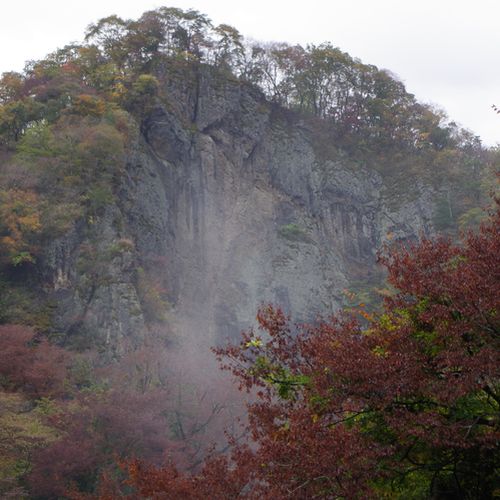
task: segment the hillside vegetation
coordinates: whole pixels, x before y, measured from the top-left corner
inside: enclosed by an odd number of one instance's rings
[[[236,79],[260,88],[269,100],[296,112],[314,128],[324,149],[337,148],[354,160],[367,164],[398,184],[412,176],[444,188],[436,218],[437,229],[453,229],[459,220],[465,227],[478,215],[477,208],[492,176],[487,166],[496,160],[495,152],[483,149],[477,137],[448,120],[444,113],[418,102],[390,72],[363,63],[328,43],[303,47],[284,44],[249,45],[234,28],[226,25],[214,26],[204,14],[172,8],[161,8],[143,14],[136,22],[113,16],[103,19],[88,28],[84,44],[64,47],[40,61],[29,61],[23,74],[5,72],[0,82],[0,143],[2,147],[2,187],[0,211],[2,215],[2,262],[17,265],[34,261],[41,240],[67,230],[78,219],[96,216],[102,206],[113,202],[114,189],[123,170],[124,148],[139,127],[143,118],[156,99],[168,101],[170,96],[161,79],[180,72],[185,79],[191,79],[197,66],[209,65],[218,69],[223,77]]]
[[[169,295],[152,271],[138,266],[132,270],[143,316],[155,335],[112,356],[91,337],[58,331],[54,323],[55,299],[46,292],[49,287],[42,264],[49,243],[73,232],[84,235],[78,251],[79,299],[88,306],[99,287],[114,280],[112,263],[120,259],[125,267],[136,249],[134,241],[124,237],[103,248],[99,222],[112,213],[114,226],[121,227],[126,223],[109,208],[118,205],[124,180],[128,178],[127,159],[131,149],[144,139],[144,131],[155,106],[178,111],[172,80],[190,89],[198,87],[201,72],[259,94],[265,107],[307,130],[319,159],[340,158],[353,170],[370,169],[384,179],[388,204],[402,196],[412,198],[415,184],[429,185],[437,195],[433,229],[455,238],[461,229],[477,228],[494,185],[499,151],[482,147],[480,139],[450,120],[443,112],[419,102],[391,72],[366,64],[329,43],[303,47],[280,43],[257,44],[244,39],[235,28],[224,24],[216,26],[204,15],[196,11],[162,7],[129,21],[111,15],[88,27],[84,42],[59,49],[42,60],[28,62],[22,73],[4,73],[0,80],[0,362],[0,411],[1,429],[0,496],[16,498],[77,498],[84,493],[95,495],[98,483],[116,489],[126,467],[123,462],[135,458],[159,465],[167,452],[180,471],[198,471],[211,438],[227,445],[220,431],[209,431],[214,420],[231,421],[217,400],[229,397],[222,386],[210,398],[188,383],[182,387],[171,378],[176,361],[168,358],[171,339],[158,338],[158,330],[169,331],[167,314]],[[489,426],[498,425],[489,408],[499,401],[467,387],[467,393],[459,406],[445,406],[447,422],[463,411],[467,422],[485,408],[487,425],[471,431],[473,442],[469,458],[466,444],[459,459],[469,467],[472,460],[488,455],[485,491],[492,492]],[[275,230],[286,245],[316,244],[305,229],[291,220]],[[284,399],[280,411],[289,404],[294,411],[296,400],[289,387],[298,384],[306,393],[309,386],[290,378],[278,388]],[[432,478],[432,469],[403,472],[424,492]],[[383,411],[378,407],[368,420],[355,419],[381,436],[387,429],[377,427]],[[389,491],[389,484],[381,474],[375,486],[363,475],[363,490]],[[196,134],[196,118],[180,112],[186,134]],[[432,443],[426,441],[417,451],[434,468]],[[398,326],[398,311],[391,311],[390,324],[376,323],[385,334]],[[316,428],[329,417],[308,407],[306,418],[313,418]],[[434,338],[425,326],[421,349],[434,349]],[[288,432],[285,416],[275,432],[281,436]],[[127,461],[140,490],[141,474]],[[209,462],[209,466],[226,474],[222,462]],[[286,477],[271,491],[284,493]],[[498,314],[491,308],[483,313],[496,322]],[[472,466],[472,476],[471,483],[484,477]],[[256,365],[261,372],[283,368]],[[449,483],[449,468],[438,479]],[[328,491],[314,483],[310,492]],[[435,405],[426,399],[424,412]],[[415,435],[402,433],[409,444]],[[408,483],[396,486],[405,494]],[[74,325],[82,323],[81,318],[72,318]],[[209,488],[214,476],[207,475]],[[117,363],[106,366],[111,357]]]

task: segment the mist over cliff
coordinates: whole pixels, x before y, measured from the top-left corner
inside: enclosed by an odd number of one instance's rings
[[[330,151],[324,152],[316,136],[318,125],[269,101],[256,87],[226,77],[214,68],[200,66],[175,76],[159,73],[160,85],[167,96],[165,102],[155,102],[142,118],[140,132],[127,146],[124,160],[125,168],[114,203],[103,208],[93,224],[90,237],[76,227],[69,234],[51,241],[40,265],[59,305],[56,329],[83,337],[92,332],[99,342],[118,349],[123,339],[132,339],[159,319],[172,327],[178,340],[190,335],[208,344],[219,342],[251,326],[259,304],[269,302],[279,305],[299,320],[312,320],[319,314],[328,315],[346,303],[345,289],[366,294],[359,301],[375,300],[369,287],[382,286],[381,270],[376,265],[376,254],[384,243],[410,240],[436,232],[436,213],[448,187],[409,174],[394,187],[392,179],[336,148],[329,137],[323,138]],[[107,261],[105,271],[110,281],[97,285],[77,268],[83,244],[96,245],[98,257],[121,241],[132,242]]]
[[[377,252],[385,245],[403,244],[440,233],[451,235],[478,223],[491,186],[497,152],[483,148],[476,137],[458,127],[443,114],[417,102],[390,73],[362,63],[329,44],[305,47],[276,44],[249,45],[234,28],[224,25],[215,27],[200,13],[161,8],[131,22],[112,16],[89,27],[85,44],[68,46],[39,61],[29,62],[24,74],[5,73],[0,82],[0,264],[1,278],[0,321],[5,324],[23,324],[73,352],[98,351],[99,363],[122,360],[148,345],[160,345],[172,357],[170,377],[183,371],[191,383],[213,385],[215,366],[210,347],[238,337],[241,331],[253,326],[259,304],[274,303],[299,322],[313,321],[354,303],[375,309],[385,291],[383,270],[377,265]]]

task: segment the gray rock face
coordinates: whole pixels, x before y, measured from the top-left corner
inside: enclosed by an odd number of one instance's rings
[[[150,281],[165,290],[171,306],[167,321],[179,335],[194,335],[214,343],[251,325],[260,302],[273,302],[289,310],[298,321],[333,312],[343,303],[342,290],[356,280],[368,280],[374,273],[377,250],[386,239],[408,239],[431,231],[432,193],[423,186],[415,186],[413,199],[387,203],[383,181],[377,173],[351,166],[340,156],[326,159],[315,151],[312,133],[293,115],[266,102],[258,91],[235,81],[211,75],[210,70],[202,70],[191,88],[167,81],[169,101],[156,106],[144,121],[140,138],[130,148],[125,175],[118,202],[90,229],[97,238],[100,255],[108,255],[93,285],[83,283],[92,270],[81,270],[82,244],[89,235],[74,233],[51,245],[45,265],[48,285],[60,299],[59,326],[68,336],[76,324],[108,349],[122,351],[128,340],[134,342],[145,332],[145,291],[141,289],[138,268]]]

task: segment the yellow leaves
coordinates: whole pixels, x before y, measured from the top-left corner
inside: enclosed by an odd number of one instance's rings
[[[4,246],[8,248],[14,248],[16,245],[16,240],[13,238],[9,236],[5,236],[0,240],[2,244],[2,246]]]
[[[257,338],[253,339],[252,339],[245,344],[245,347],[248,348],[255,347],[257,348],[262,346],[263,344],[261,339]]]
[[[9,459],[15,460],[20,458],[20,455],[26,454],[27,459],[33,448],[42,444],[46,444],[52,442],[57,439],[58,435],[55,430],[43,424],[37,409],[26,411],[27,403],[23,396],[13,393],[8,393],[0,391],[0,456],[3,456],[4,462],[0,462],[0,476],[13,465]]]
[[[330,346],[334,349],[340,349],[338,348],[342,347],[342,343],[339,340],[335,340],[330,342]],[[325,370],[327,370],[326,367]],[[326,371],[325,372],[326,374]]]
[[[154,95],[158,92],[159,83],[158,79],[154,76],[149,74],[141,74],[133,84],[132,88],[135,93],[139,95]]]
[[[99,117],[103,116],[106,111],[106,103],[103,99],[93,96],[86,94],[81,94],[75,98],[72,108],[74,112],[84,116],[90,115],[91,116]]]
[[[397,325],[394,320],[394,317],[390,316],[387,314],[382,314],[379,318],[378,322],[380,326],[383,330],[390,331],[394,331],[397,327]]]
[[[34,235],[40,233],[42,229],[40,217],[39,200],[35,192],[15,189],[9,189],[4,191],[0,191],[0,234],[3,234],[0,240],[2,245],[0,252],[0,258],[6,259],[12,264],[17,265],[23,262],[33,262],[34,244]]]
[[[40,222],[40,218],[38,213],[32,213],[27,215],[19,217],[18,222],[22,229],[34,232],[39,232],[42,227]]]
[[[119,82],[117,82],[112,88],[111,92],[110,93],[110,98],[115,101],[119,101],[123,99],[127,92],[127,89],[123,83]]]
[[[388,353],[382,346],[377,346],[372,349],[373,354],[374,354],[378,357],[387,357]]]
[[[373,307],[372,300],[373,289],[366,289],[362,290],[357,293],[344,288],[342,292],[350,304],[345,310],[354,315],[362,317],[365,321],[372,322],[375,320],[375,315],[369,311]]]

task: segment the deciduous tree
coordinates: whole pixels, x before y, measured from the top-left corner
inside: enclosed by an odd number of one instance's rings
[[[261,309],[257,317],[261,329],[245,334],[241,343],[217,350],[226,368],[231,370],[243,388],[256,392],[257,401],[249,406],[249,430],[253,446],[236,445],[231,462],[215,457],[198,476],[184,477],[171,467],[156,471],[134,461],[129,467],[130,481],[140,494],[157,498],[173,498],[181,487],[185,498],[199,498],[203,489],[220,481],[211,498],[233,496],[275,498],[359,498],[388,496],[402,498],[491,498],[499,488],[498,480],[500,424],[499,360],[500,211],[476,234],[467,235],[460,246],[443,239],[421,241],[417,246],[389,250],[381,260],[389,270],[389,281],[399,291],[386,300],[384,312],[363,327],[352,316],[340,315],[311,326],[294,326],[281,310],[268,306]],[[236,475],[237,482],[225,486],[225,478]]]

